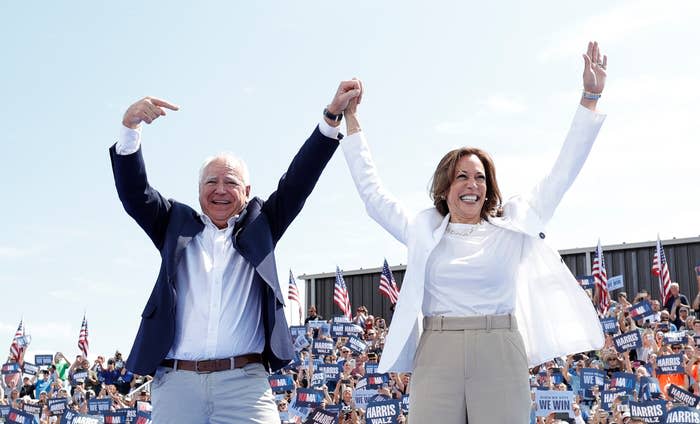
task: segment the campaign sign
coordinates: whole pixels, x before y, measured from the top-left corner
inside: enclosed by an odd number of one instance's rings
[[[324,336],[329,337],[331,336],[330,329],[330,324],[326,322],[323,322],[321,326],[319,328],[319,336]]]
[[[39,367],[36,365],[28,362],[24,362],[23,365],[23,373],[26,374],[31,375],[35,375],[39,372]]]
[[[351,323],[339,323],[333,322],[330,329],[331,336],[335,338],[342,337],[355,336],[364,332],[361,326]]]
[[[377,389],[372,389],[363,388],[354,390],[353,395],[353,399],[355,402],[357,408],[366,409],[367,404],[372,400],[372,398],[378,394]]]
[[[126,417],[126,423],[129,424],[135,421],[137,412],[136,408],[117,408],[115,412],[122,413],[124,413]]]
[[[663,342],[665,345],[680,344],[687,344],[688,340],[687,339],[687,335],[685,331],[678,331],[676,332],[668,332],[664,334]]]
[[[324,394],[322,390],[309,389],[305,388],[297,388],[296,405],[297,407],[306,408],[314,408],[319,407],[321,403],[324,398]]]
[[[581,287],[585,290],[593,290],[594,288],[594,277],[591,275],[578,275],[580,276],[576,276],[576,278]]]
[[[410,402],[410,398],[409,394],[406,394],[402,396],[401,401],[402,410],[404,413],[408,413],[409,411]]]
[[[88,414],[92,415],[96,415],[101,414],[104,412],[109,412],[111,407],[112,402],[110,398],[92,398],[88,400]]]
[[[536,416],[546,416],[552,413],[568,413],[570,418],[574,418],[573,407],[573,391],[562,391],[548,390],[550,391],[535,390],[535,400],[537,407]]]
[[[623,389],[617,389],[615,390],[606,390],[600,392],[601,398],[600,397],[601,406],[605,411],[610,411],[612,404],[617,397],[625,395],[628,393]]]
[[[64,398],[53,398],[48,400],[48,404],[50,415],[60,415],[64,413],[67,407],[68,399]]]
[[[293,377],[291,374],[279,375],[281,374],[273,374],[268,377],[268,381],[273,392],[280,393],[294,390],[294,386]]]
[[[35,364],[39,366],[47,365],[51,365],[53,362],[53,355],[51,354],[42,354],[40,355],[35,355]]]
[[[630,400],[630,412],[631,416],[636,417],[643,418],[647,424],[652,423],[664,423],[666,416],[666,401],[662,400],[654,400],[656,401],[635,402]]]
[[[309,346],[311,345],[305,335],[301,335],[299,336],[298,336],[294,343],[294,347],[296,351],[300,351]]]
[[[633,331],[616,336],[613,339],[615,346],[616,350],[621,353],[627,351],[638,348],[642,346],[641,338],[639,330]]]
[[[38,404],[30,403],[23,403],[22,408],[23,411],[29,414],[36,415],[38,416],[41,415],[42,406]]]
[[[666,419],[664,422],[666,424],[693,424],[700,423],[700,410],[693,408],[685,406],[672,408],[667,414]]]
[[[0,405],[0,418],[5,418],[8,414],[10,412],[11,406],[9,405]]]
[[[671,374],[684,373],[684,367],[683,354],[674,354],[670,355],[666,355],[657,357],[656,363],[657,369],[657,374]]]
[[[650,303],[648,300],[644,300],[637,303],[633,304],[629,310],[629,315],[634,321],[644,318],[648,316],[654,315],[654,312]]]
[[[152,411],[152,406],[151,402],[147,401],[137,401],[136,403],[136,407],[137,411],[149,412]]]
[[[615,334],[617,333],[619,329],[619,325],[617,320],[614,316],[609,318],[605,318],[600,320],[603,331],[607,334]]]
[[[11,407],[5,418],[5,422],[13,424],[34,424],[34,417],[33,415],[20,410]]]
[[[326,378],[323,372],[314,372],[310,383],[310,387],[315,388],[321,388],[325,383],[326,385]]]
[[[304,424],[335,424],[338,422],[338,418],[337,414],[327,410],[322,409],[318,409],[310,413],[307,418],[304,422]]]
[[[344,315],[339,315],[341,316],[336,316],[332,318],[332,322],[333,324],[340,323],[352,323],[352,320],[346,316]]]
[[[636,378],[635,374],[631,373],[621,372],[614,372],[611,379],[610,388],[620,389],[624,389],[628,394],[632,394],[636,387]]]
[[[660,385],[657,378],[650,377],[642,377],[640,380],[640,396],[642,400],[647,400],[660,399],[663,397],[660,389]]]
[[[303,326],[291,326],[289,327],[292,339],[292,340],[296,340],[300,335],[304,335],[308,332],[306,326],[301,325]]]
[[[349,337],[347,344],[345,346],[349,348],[353,351],[359,354],[364,353],[367,347],[367,344],[362,340],[356,337],[352,336],[353,337]]]
[[[365,365],[365,372],[369,374],[376,373],[379,365],[377,362],[366,362]]]
[[[324,323],[325,325],[325,321],[319,320],[311,320],[307,322],[307,326],[312,329],[319,329]]]
[[[316,355],[328,355],[332,354],[334,350],[335,344],[332,340],[324,340],[318,339],[313,341],[312,352]]]
[[[134,420],[134,424],[151,424],[151,412],[149,411],[143,411],[139,410],[136,415],[136,419]]]
[[[381,387],[382,385],[387,384],[390,378],[388,374],[367,374],[357,382],[356,388],[362,388],[377,389]]]
[[[598,386],[601,390],[604,386],[605,382],[605,371],[593,368],[583,368],[581,372],[581,387],[585,389],[590,389],[594,386]]]
[[[565,381],[564,380],[564,379],[561,368],[552,368],[550,374],[550,376],[552,384],[559,384]]]
[[[82,383],[87,379],[88,375],[88,370],[83,370],[85,371],[79,371],[74,373],[72,377],[72,384],[74,385],[78,383]]]
[[[688,406],[692,407],[696,407],[700,401],[700,397],[699,397],[688,391],[687,391],[680,387],[673,384],[668,386],[667,393],[672,400],[677,403],[682,403]]]
[[[608,291],[611,291],[623,288],[624,286],[624,279],[622,275],[616,275],[618,276],[609,277],[607,280],[607,287]]]
[[[6,363],[2,365],[1,375],[5,375],[20,373],[21,369],[18,363],[14,362],[9,362],[11,363]]]
[[[341,369],[342,369],[341,365],[337,364],[332,364],[324,363],[317,366],[316,369],[320,372],[322,372],[328,381],[337,381],[341,373]]]
[[[104,424],[126,424],[127,422],[126,412],[103,412]]]
[[[365,414],[366,424],[397,424],[397,419],[401,411],[399,400],[386,400],[388,401],[369,402],[366,409]]]

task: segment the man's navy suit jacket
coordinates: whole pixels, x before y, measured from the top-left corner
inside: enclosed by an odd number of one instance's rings
[[[157,280],[143,311],[139,329],[127,361],[127,368],[138,375],[153,374],[173,345],[175,328],[176,287],[178,264],[187,245],[205,227],[199,214],[189,206],[164,197],[149,185],[141,149],[131,155],[117,155],[116,144],[109,149],[117,192],[126,211],[144,230],[160,252],[162,260]],[[299,212],[338,145],[338,141],[323,136],[317,127],[292,161],[287,171],[280,179],[276,190],[264,201],[257,197],[250,199],[243,217],[235,225],[232,235],[233,246],[255,269],[253,284],[261,285],[263,296],[260,311],[265,333],[265,346],[262,355],[265,369],[278,370],[290,362],[294,352],[283,308],[284,299],[278,279],[274,254],[274,247],[289,225]]]

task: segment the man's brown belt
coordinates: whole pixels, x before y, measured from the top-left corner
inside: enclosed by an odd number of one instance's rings
[[[262,358],[261,354],[248,354],[229,358],[193,361],[185,360],[166,359],[161,362],[160,366],[171,368],[178,370],[192,371],[200,373],[208,373],[235,369],[244,367],[245,365],[253,363],[262,363]]]

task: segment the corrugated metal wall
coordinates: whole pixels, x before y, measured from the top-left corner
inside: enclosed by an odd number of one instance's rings
[[[603,247],[608,277],[623,274],[625,283],[624,290],[628,293],[628,297],[631,301],[638,290],[645,289],[650,292],[653,298],[659,299],[658,279],[651,272],[653,256],[656,249],[656,241]],[[700,264],[700,237],[694,238],[662,240],[670,271],[672,281],[676,281],[680,284],[681,290],[690,300],[698,293],[694,267]],[[353,315],[358,305],[365,305],[371,314],[384,317],[389,324],[392,316],[391,305],[386,297],[379,295],[378,288],[381,268],[363,270],[353,270],[344,272],[344,278],[350,294]],[[326,318],[342,314],[333,301],[333,294],[335,278],[334,273],[306,275],[299,277],[306,280],[307,304],[315,303],[320,314]],[[589,275],[595,247],[578,249],[571,249],[560,251],[564,261],[574,275]],[[402,282],[406,266],[394,266],[391,270],[400,288]]]

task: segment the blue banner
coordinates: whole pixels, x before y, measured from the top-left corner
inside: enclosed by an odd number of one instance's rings
[[[290,374],[281,375],[279,374],[273,374],[268,377],[268,381],[273,392],[280,393],[294,390],[294,385],[293,376]]]
[[[382,385],[387,384],[390,378],[388,374],[367,374],[356,383],[356,388],[379,389]]]
[[[323,372],[319,372],[317,371],[313,373],[310,385],[311,388],[320,388],[324,385],[326,384],[326,378]]]
[[[635,321],[655,314],[650,303],[648,300],[643,300],[639,302],[634,304],[633,304],[629,310],[629,316]]]
[[[605,318],[600,320],[603,331],[607,334],[617,334],[619,330],[619,325],[617,320],[614,316],[609,318]]]
[[[47,365],[46,366],[53,364],[53,355],[51,354],[43,354],[41,355],[35,355],[35,364],[39,366]]]
[[[14,362],[9,362],[11,363],[6,363],[2,365],[1,375],[6,375],[13,374],[21,372],[21,369],[18,363]]]
[[[663,341],[664,345],[682,344],[683,345],[687,344],[688,340],[687,339],[687,335],[685,331],[679,331],[675,332],[668,332],[664,334]]]
[[[687,391],[680,387],[673,384],[668,386],[667,391],[668,396],[675,402],[684,404],[691,407],[696,407],[700,401],[700,397],[699,397],[688,391]]]
[[[0,418],[4,418],[9,414],[11,407],[10,405],[0,405]]]
[[[74,385],[78,383],[83,383],[88,376],[88,372],[89,371],[86,370],[82,371],[78,371],[73,374],[71,380],[72,384]]]
[[[660,389],[660,385],[657,378],[650,377],[642,377],[640,380],[640,396],[642,400],[649,400],[660,399],[663,397]]]
[[[310,320],[312,321],[308,321],[307,326],[312,329],[318,329],[322,327],[327,322],[320,320]]]
[[[297,337],[297,338],[294,342],[294,347],[296,351],[300,351],[304,349],[309,346],[310,346],[309,340],[307,339],[306,335],[301,335]]]
[[[366,409],[365,415],[366,423],[369,424],[396,424],[398,416],[401,412],[400,402],[396,400],[389,400],[387,401],[369,402]]]
[[[365,365],[365,372],[370,374],[375,373],[377,373],[377,371],[379,364],[376,362],[366,362]]]
[[[594,288],[594,277],[591,275],[578,275],[580,276],[576,276],[576,278],[582,288],[586,290],[593,290]]]
[[[338,364],[334,364],[324,363],[317,366],[316,369],[324,374],[324,375],[328,381],[337,381],[343,368]]]
[[[345,346],[349,348],[356,353],[360,354],[365,352],[367,348],[367,343],[356,337],[352,336],[350,337],[349,337],[348,341]]]
[[[297,392],[295,404],[297,408],[315,408],[321,406],[321,401],[325,398],[322,390],[309,389],[305,388],[299,388],[295,391]]]
[[[319,328],[319,336],[324,337],[331,337],[330,326],[331,328],[330,323],[324,322],[323,323]]]
[[[137,412],[136,408],[117,408],[115,412],[117,412],[124,413],[126,417],[126,424],[131,424],[134,420],[135,422]]]
[[[104,412],[109,412],[111,407],[112,402],[111,398],[92,398],[88,400],[88,414],[93,415],[100,415]]]
[[[20,410],[11,407],[9,411],[5,417],[5,422],[12,424],[34,424],[34,417],[33,415]]]
[[[583,368],[581,371],[581,387],[585,389],[590,389],[594,386],[598,386],[601,391],[604,387],[605,383],[605,372],[601,370],[593,368]]]
[[[126,412],[103,412],[104,424],[126,424],[127,422]]]
[[[312,352],[316,355],[329,355],[333,353],[335,347],[335,343],[331,340],[315,339],[317,340],[313,340],[312,348]]]
[[[28,362],[24,362],[22,366],[23,373],[26,374],[31,375],[35,375],[39,372],[39,367],[36,365]]]
[[[657,357],[656,363],[657,369],[657,374],[673,374],[684,373],[684,365],[683,354],[674,354],[670,355],[666,355]]]
[[[307,331],[307,330],[306,326],[301,325],[303,326],[291,326],[289,327],[292,340],[296,340],[300,335],[306,335]]]
[[[616,275],[618,276],[609,277],[607,280],[607,288],[610,293],[614,290],[620,289],[624,287],[624,279],[622,275]]]
[[[600,392],[600,398],[601,406],[604,410],[609,411],[614,400],[619,396],[623,396],[628,393],[623,389],[619,389],[617,390],[606,390]]]
[[[68,398],[53,398],[48,400],[48,404],[49,410],[51,415],[60,415],[64,413],[67,408]]]
[[[610,388],[620,389],[624,389],[628,394],[632,394],[636,388],[636,378],[635,374],[631,373],[621,372],[614,372],[611,379]]]
[[[540,417],[549,415],[551,413],[568,413],[570,418],[574,418],[573,408],[574,396],[572,391],[567,391],[549,390],[547,391],[535,390],[536,416]]]
[[[630,412],[631,416],[643,418],[647,424],[654,423],[663,424],[666,417],[666,401],[662,400],[657,400],[653,401],[639,402],[630,401]]]
[[[304,422],[304,424],[335,424],[338,422],[338,418],[337,414],[327,410],[321,409],[317,409],[310,413],[307,418]]]
[[[331,324],[330,333],[333,338],[343,337],[356,336],[363,333],[364,331],[361,326],[351,323],[337,323],[335,322]]]
[[[642,346],[641,338],[639,330],[635,330],[633,331],[616,336],[613,339],[615,346],[616,350],[621,353],[627,351],[638,348]]]
[[[665,424],[695,424],[700,423],[700,410],[693,408],[685,406],[672,408],[668,413],[666,417]]]
[[[409,411],[410,402],[410,398],[409,394],[406,394],[402,396],[401,401],[402,410],[404,413],[408,413]]]
[[[32,415],[39,416],[41,415],[42,406],[38,404],[32,403],[23,403],[22,408],[23,411],[27,413]]]

